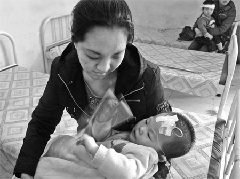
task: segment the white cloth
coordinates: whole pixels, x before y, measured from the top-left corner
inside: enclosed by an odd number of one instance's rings
[[[49,157],[44,157],[40,159],[34,179],[87,179],[94,178],[101,179],[105,178],[110,179],[117,179],[121,178],[128,179],[136,178],[147,179],[151,178],[157,171],[158,156],[155,150],[149,147],[134,144],[124,140],[115,140],[113,141],[108,141],[104,142],[104,145],[100,145],[99,149],[95,155],[93,159],[89,156],[85,155],[84,158],[87,162],[83,162],[83,160],[79,160],[77,163],[57,158]],[[82,155],[83,151],[79,151]]]

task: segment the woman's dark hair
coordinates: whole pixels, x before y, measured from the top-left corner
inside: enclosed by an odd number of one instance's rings
[[[71,40],[74,42],[80,42],[84,41],[85,36],[87,32],[88,32],[93,28],[97,26],[114,28],[112,27],[123,28],[127,33],[127,39],[128,43],[132,43],[134,36],[134,27],[132,21],[132,15],[128,5],[124,0],[80,0],[73,9],[72,14],[72,20],[71,31],[72,35]]]

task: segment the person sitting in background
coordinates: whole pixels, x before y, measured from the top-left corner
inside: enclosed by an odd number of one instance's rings
[[[50,144],[49,148],[43,156],[38,165],[35,177],[38,178],[42,178],[52,176],[61,176],[61,170],[52,170],[55,166],[52,167],[52,162],[50,157],[58,158],[73,162],[78,166],[75,176],[79,178],[91,178],[89,177],[99,178],[151,178],[158,169],[157,164],[160,162],[166,162],[173,158],[179,157],[189,152],[195,142],[195,134],[193,126],[186,116],[179,113],[170,112],[168,113],[163,113],[140,121],[135,125],[131,132],[124,132],[115,130],[111,130],[106,137],[103,142],[95,142],[94,138],[86,134],[74,137],[65,135],[56,137]],[[70,171],[68,175],[73,175]],[[87,165],[83,165],[84,162]],[[89,168],[89,174],[87,171]]]
[[[203,45],[206,45],[207,47],[208,52],[212,52],[215,51],[215,45],[217,46],[218,50],[217,52],[220,53],[225,53],[219,36],[212,36],[208,31],[209,28],[214,28],[215,26],[215,21],[212,16],[215,6],[215,2],[212,0],[206,0],[203,2],[202,9],[202,13],[198,19],[197,19],[193,28],[194,30],[195,28],[196,37],[195,35],[195,40],[199,45],[199,49],[201,49]]]
[[[227,45],[231,35],[231,28],[236,17],[236,8],[234,2],[230,0],[214,0],[215,4],[215,7],[212,16],[214,18],[215,22],[215,27],[213,28],[209,28],[207,32],[213,36],[219,36],[220,38],[224,49],[227,50]],[[194,39],[193,41],[188,48],[189,50],[193,50],[208,51],[206,45],[203,46],[200,44]],[[216,50],[216,45],[215,48]]]

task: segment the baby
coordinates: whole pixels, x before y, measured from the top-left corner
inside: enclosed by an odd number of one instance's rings
[[[202,9],[202,14],[198,18],[195,23],[194,28],[196,33],[195,40],[199,45],[206,45],[209,52],[211,52],[215,50],[215,48],[214,46],[216,45],[218,49],[218,53],[225,53],[224,49],[223,51],[223,46],[221,42],[221,40],[219,36],[213,36],[206,30],[209,28],[214,28],[215,24],[215,21],[213,17],[212,16],[215,6],[215,4],[214,0],[206,0],[203,2]]]
[[[167,113],[162,113],[152,117],[139,121],[132,130],[131,132],[122,132],[111,129],[111,131],[103,142],[96,142],[94,138],[86,134],[79,136],[78,135],[74,137],[65,135],[57,137],[51,144],[43,158],[48,157],[58,158],[73,162],[80,165],[84,162],[93,169],[97,170],[102,177],[113,178],[110,176],[115,176],[115,178],[128,178],[134,177],[138,178],[143,177],[149,178],[157,172],[158,168],[157,166],[158,162],[165,162],[173,158],[179,157],[189,152],[195,141],[195,134],[194,129],[187,117],[179,113],[171,112]],[[41,164],[41,159],[37,169],[36,175],[42,174],[41,169],[45,164]],[[86,166],[84,169],[84,176],[80,177],[83,173],[79,172],[79,178],[83,178],[86,177]]]

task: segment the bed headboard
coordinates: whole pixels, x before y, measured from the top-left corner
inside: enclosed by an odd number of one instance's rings
[[[45,74],[50,72],[50,68],[52,61],[53,58],[48,58],[47,50],[48,51],[52,50],[53,53],[51,55],[55,56],[55,57],[61,54],[61,49],[59,49],[59,46],[69,43],[71,38],[70,27],[71,18],[71,14],[62,14],[60,15],[52,16],[45,19],[43,21],[40,28],[40,38],[43,56],[44,70]]]

